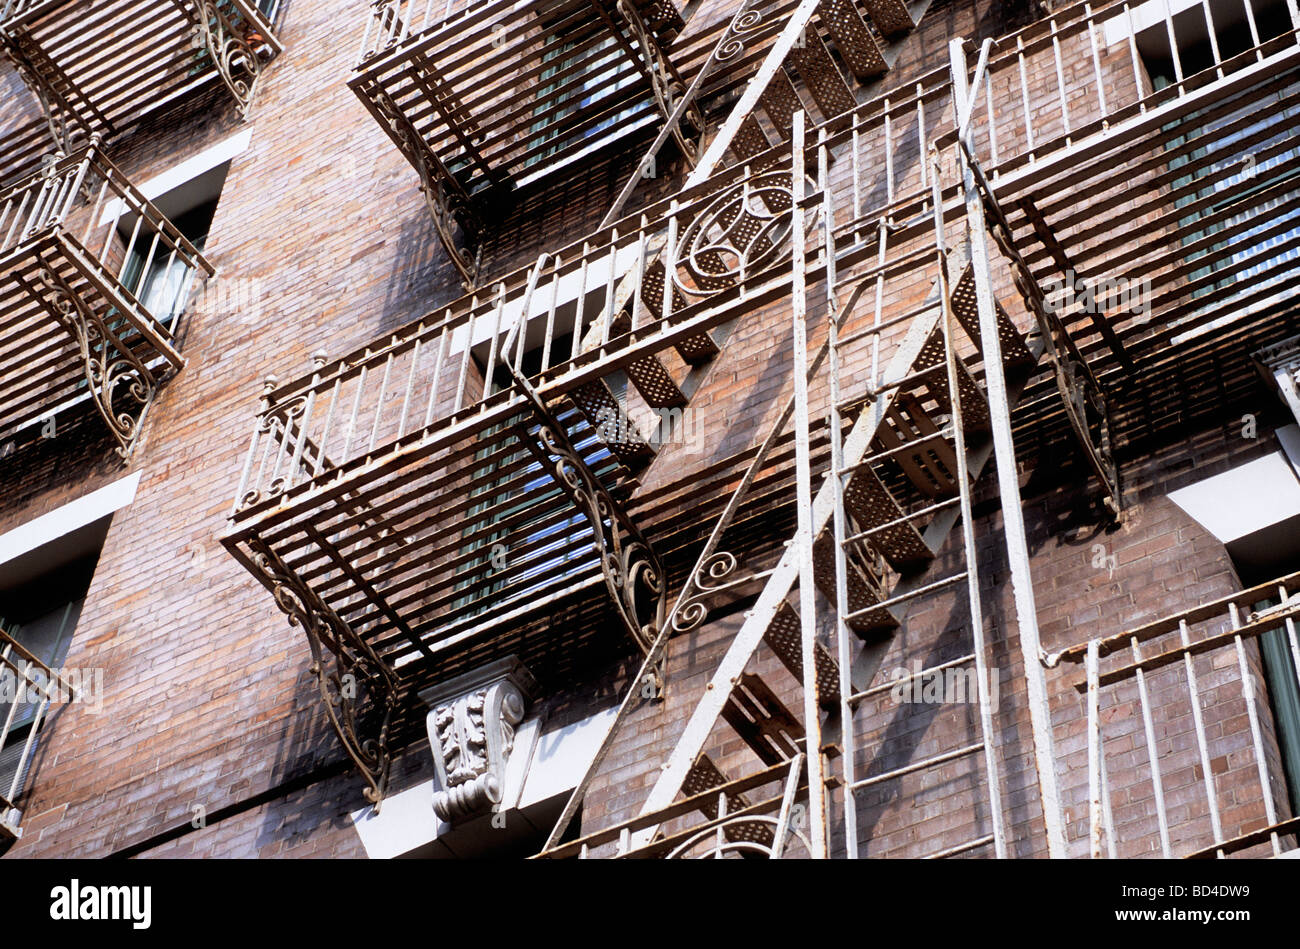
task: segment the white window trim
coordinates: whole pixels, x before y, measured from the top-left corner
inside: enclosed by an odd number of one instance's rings
[[[248,149],[251,143],[252,128],[219,142],[200,153],[139,184],[138,189],[148,200],[153,201],[181,187],[215,168],[228,163]],[[123,215],[124,207],[121,199],[114,199],[105,206],[99,224],[102,228]]]
[[[137,471],[91,493],[66,504],[0,535],[0,568],[18,558],[118,511],[133,501],[143,472]]]

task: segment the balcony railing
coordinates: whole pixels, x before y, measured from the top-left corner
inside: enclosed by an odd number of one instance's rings
[[[52,670],[13,638],[4,628],[0,625],[0,681],[7,680],[6,701],[0,703],[0,802],[0,842],[21,837],[21,811],[17,805],[28,786],[40,728],[47,718],[51,703],[73,701],[79,697],[79,690],[58,671]]]
[[[127,180],[94,144],[77,154],[53,162],[46,171],[0,193],[0,324],[5,328],[0,348],[0,441],[21,441],[59,412],[90,401],[107,424],[123,457],[129,453],[146,411],[163,380],[184,365],[175,345],[176,326],[196,281],[214,274],[211,266],[177,228]]]
[[[1075,686],[1086,702],[1086,740],[1070,742],[1086,747],[1087,766],[1073,773],[1087,773],[1088,849],[1092,857],[1274,855],[1295,849],[1300,821],[1274,794],[1286,785],[1277,757],[1278,736],[1269,708],[1260,655],[1262,639],[1272,636],[1285,668],[1278,673],[1294,678],[1299,670],[1300,574],[1292,574],[1128,631],[1075,645],[1046,660],[1081,665],[1085,673]],[[1153,801],[1155,810],[1131,807],[1133,801]]]
[[[597,232],[336,360],[320,354],[308,373],[266,383],[225,543],[325,651],[385,672],[394,686],[519,648],[521,629],[540,614],[598,602],[609,548],[642,540],[620,512],[637,509],[632,478],[655,452],[655,436],[636,419],[661,418],[686,404],[736,317],[790,293],[796,144],[788,141]],[[1261,141],[1281,155],[1297,134],[1295,123],[1279,122],[1232,139],[1244,96],[1264,82],[1285,90],[1295,79],[1300,49],[1289,34],[1254,46],[1238,60],[1184,79],[1184,93],[1147,90],[1129,103],[1112,95],[1091,124],[1075,123],[1069,139],[1034,135],[1034,158],[1000,134],[996,164],[984,120],[1015,110],[975,110],[977,167],[992,166],[984,188],[1002,269],[995,275],[1006,298],[1043,299],[1062,262],[1079,266],[1079,278],[1117,273],[1148,281],[1153,299],[1146,314],[1094,309],[1079,299],[1061,306],[1051,325],[1067,324],[1089,362],[1131,359],[1167,347],[1190,324],[1211,325],[1210,311],[1236,291],[1218,270],[1210,292],[1191,271],[1235,266],[1234,256],[1268,238],[1257,229],[1293,188],[1288,162],[1262,166],[1260,189],[1192,221],[1193,234],[1238,214],[1246,224],[1180,241],[1181,221],[1202,211],[1197,193],[1232,175],[1215,163]],[[946,67],[872,100],[812,131],[828,167],[805,179],[810,259],[825,247],[823,223],[831,233],[841,287],[860,281],[854,298],[873,299],[883,347],[903,339],[909,314],[890,312],[883,286],[934,249],[908,250],[933,231],[930,143],[954,144],[953,85]],[[1031,78],[1030,116],[1081,100],[1075,85],[1054,86],[1062,74],[1084,84],[1095,64],[1087,39],[1098,15],[1082,3],[1003,42],[976,84],[1013,66]],[[1097,399],[1054,369],[1028,388],[1056,419],[1087,409],[1060,396]],[[414,29],[394,32],[373,58],[401,57],[428,38]],[[1273,293],[1295,294],[1295,266],[1280,258],[1272,267]],[[562,651],[589,634],[552,623],[544,647]],[[1068,187],[1072,174],[1089,185],[1096,213],[1073,208]],[[1219,123],[1180,137],[1170,123],[1199,111]],[[1084,45],[1071,70],[1056,68],[1066,30]],[[1199,148],[1226,134],[1228,145],[1198,178]],[[722,503],[699,493],[690,516],[697,521]],[[1140,228],[1124,215],[1133,202],[1150,202]],[[615,589],[612,599],[636,636],[636,619]],[[959,214],[955,185],[942,181],[948,213]],[[1108,255],[1118,247],[1131,256],[1123,271]],[[820,279],[821,263],[808,266],[810,286]],[[1126,54],[1110,68],[1133,68]],[[713,469],[710,484],[729,483]]]
[[[178,104],[219,83],[246,113],[265,65],[283,49],[270,24],[279,3],[271,0],[8,0],[0,6],[0,41],[24,80],[38,96],[54,140],[46,143],[43,150],[68,153],[85,144],[90,135],[114,136],[128,131],[150,113]],[[6,147],[4,175],[23,158]]]
[[[670,0],[569,0],[523,4],[507,0],[451,5],[423,0],[376,0],[368,10],[359,66],[350,84],[418,173],[441,239],[468,287],[475,282],[482,229],[512,200],[513,193],[587,154],[667,117],[684,87],[666,50],[682,22]]]

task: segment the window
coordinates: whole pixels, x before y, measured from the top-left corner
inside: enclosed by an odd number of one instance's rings
[[[616,37],[604,31],[603,25],[593,19],[573,23],[571,10],[562,20],[554,20],[544,28],[547,34],[558,30],[564,39],[548,44],[542,55],[543,62],[548,64],[542,72],[528,148],[530,152],[551,143],[525,160],[524,165],[530,169],[571,145],[574,131],[586,150],[613,141],[625,121],[644,109],[644,103],[634,102],[593,123],[592,114],[605,101],[605,109],[618,93],[637,83],[641,76],[628,59]]]
[[[1182,133],[1170,140],[1170,170],[1187,169],[1172,185],[1181,190],[1201,180],[1204,185],[1176,199],[1176,207],[1188,208],[1188,215],[1179,221],[1182,244],[1191,247],[1189,262],[1204,261],[1187,279],[1203,282],[1193,290],[1193,299],[1239,284],[1245,289],[1258,290],[1251,278],[1266,278],[1284,263],[1300,259],[1300,247],[1285,247],[1300,238],[1300,209],[1284,207],[1294,203],[1295,191],[1277,193],[1278,182],[1300,155],[1300,147],[1286,145],[1300,116],[1300,81],[1262,95],[1251,89],[1222,114],[1194,113],[1165,128]],[[1156,91],[1222,63],[1266,41],[1287,34],[1293,28],[1285,0],[1219,0],[1204,7],[1198,4],[1173,15],[1173,46],[1165,21],[1139,33],[1137,40]],[[1226,72],[1249,65],[1255,60],[1245,56],[1242,61],[1223,68]],[[1225,240],[1205,242],[1220,232]],[[1201,143],[1186,151],[1186,145],[1199,139]],[[1251,200],[1269,191],[1274,195]],[[1236,249],[1229,250],[1229,234]],[[1222,272],[1220,279],[1204,279]]]
[[[461,552],[482,552],[461,567],[457,589],[471,591],[453,605],[457,610],[478,604],[473,613],[485,611],[489,599],[505,587],[505,579],[496,579],[513,555],[530,564],[511,578],[518,585],[581,557],[574,547],[591,533],[584,515],[575,510],[563,518],[543,512],[528,518],[527,511],[549,509],[564,493],[549,473],[544,472],[525,445],[501,452],[502,432],[528,420],[526,412],[483,433],[481,438],[492,445],[479,450],[475,458],[481,465],[474,470],[473,479],[490,479],[472,491],[470,496],[483,499],[470,509],[470,516],[485,515],[466,532],[472,537]],[[601,466],[613,457],[597,440],[594,430],[573,444],[590,465]],[[523,354],[521,370],[530,377],[540,371],[543,350],[539,348]],[[509,386],[509,374],[502,369],[490,383],[489,394]],[[553,341],[554,349],[563,352],[573,345],[570,333]],[[521,521],[508,527],[496,527],[520,517]]]
[[[64,684],[50,690],[52,703],[71,700],[73,690],[80,690],[79,699],[96,712],[102,701],[103,670],[69,670],[64,666],[113,513],[132,502],[140,479],[138,471],[0,535],[0,680],[0,798],[0,840],[13,838],[19,832],[17,808],[23,807],[22,793],[32,785],[34,767],[39,767],[39,736],[46,722],[60,710],[52,705],[46,706],[39,691],[34,702],[24,674],[32,668],[19,646],[48,668],[62,673]],[[44,671],[38,669],[37,690],[45,685]]]
[[[195,270],[160,241],[137,241],[131,245],[121,281],[144,308],[164,326],[171,328],[186,304]],[[204,249],[217,204],[215,197],[183,212],[171,220],[174,226],[201,254]],[[123,233],[124,241],[131,236]]]

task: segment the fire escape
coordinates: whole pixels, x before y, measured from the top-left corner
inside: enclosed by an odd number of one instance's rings
[[[441,310],[286,382],[267,380],[224,543],[306,633],[326,710],[376,803],[382,799],[394,736],[411,733],[417,693],[431,705],[431,740],[450,741],[434,723],[463,713],[487,725],[489,747],[466,773],[445,769],[441,816],[482,810],[531,686],[503,657],[562,668],[607,639],[609,609],[642,657],[610,732],[557,824],[543,856],[723,856],[891,852],[857,821],[882,787],[962,766],[970,770],[972,827],[926,855],[1009,854],[998,739],[986,688],[996,669],[988,647],[974,511],[976,496],[1000,503],[1047,852],[1069,853],[1047,687],[1054,666],[1040,645],[1016,456],[1029,431],[1082,473],[1101,523],[1126,516],[1117,454],[1116,396],[1142,369],[1162,381],[1191,352],[1285,338],[1294,286],[1295,123],[1259,125],[1244,104],[1265,89],[1288,115],[1299,52],[1294,31],[1254,32],[1246,49],[1152,89],[1133,36],[1105,47],[1106,25],[1130,17],[1125,4],[1077,4],[979,49],[954,43],[950,65],[890,90],[888,64],[925,5],[804,1],[771,11],[748,3],[681,73],[681,94],[655,106],[662,120],[646,159],[676,137],[692,168],[679,192],[622,217],[632,177],[599,230],[508,276],[481,282],[472,196],[511,196],[532,169],[518,156],[548,152],[528,105],[509,151],[506,118],[448,122],[452,90],[424,82],[415,51],[449,45],[456,65],[518,40],[533,27],[460,17],[426,29],[397,4],[376,5],[357,88],[417,168],[444,240],[473,289]],[[674,490],[639,491],[670,437],[638,420],[688,407],[740,318],[767,309],[789,321],[795,370],[760,442]],[[665,760],[648,764],[649,788],[636,808],[573,843],[559,843],[622,733],[666,687],[664,658],[675,635],[704,627],[722,607],[747,610]],[[981,692],[969,741],[924,752],[882,743],[880,661],[912,615],[948,608],[962,645],[922,670],[972,669]],[[1053,282],[1103,274],[1150,281],[1149,309],[1140,313],[1053,295]],[[729,62],[749,82],[719,122],[698,121]],[[1224,197],[1244,153],[1263,164],[1253,187]],[[394,99],[377,77],[405,61],[406,100]],[[540,78],[543,60],[514,57]],[[468,691],[448,701],[447,679]]]
[[[514,653],[546,663],[594,640],[610,609],[633,646],[646,654],[667,613],[666,567],[626,508],[641,473],[653,462],[663,436],[634,414],[663,417],[688,405],[739,314],[788,290],[794,178],[789,162],[745,164],[791,136],[790,117],[807,108],[828,119],[853,106],[860,79],[879,77],[913,18],[901,4],[805,4],[772,12],[748,5],[712,33],[689,85],[675,76],[661,46],[681,24],[667,5],[490,5],[426,26],[403,3],[373,7],[363,63],[352,83],[417,168],[449,251],[469,281],[477,280],[475,257],[451,239],[448,192],[477,200],[505,201],[534,166],[551,176],[606,133],[599,117],[616,112],[632,125],[657,115],[649,159],[672,137],[696,166],[687,189],[626,219],[613,210],[608,226],[339,359],[319,353],[310,373],[285,383],[268,379],[225,543],[307,635],[325,707],[349,754],[366,776],[372,802],[384,795],[390,736],[411,724],[411,697],[482,663]],[[763,126],[752,116],[738,135],[726,123],[706,142],[696,141],[702,119],[686,119],[732,59],[742,73],[765,77]],[[517,91],[540,83],[544,99],[519,107]],[[502,69],[500,85],[482,81]]]
[[[124,134],[152,113],[184,103],[219,84],[244,114],[250,108],[262,70],[282,48],[271,26],[278,4],[267,0],[6,0],[0,10],[0,48],[39,101],[42,117],[28,128],[13,130],[5,142],[4,180],[30,173],[48,152],[72,153],[98,134],[107,143]]]
[[[96,135],[88,146],[52,162],[48,168],[0,193],[0,321],[6,329],[0,348],[0,438],[8,447],[49,432],[40,431],[59,414],[83,403],[92,405],[115,439],[119,455],[126,460],[160,385],[184,365],[175,345],[177,323],[196,284],[213,274],[213,268],[175,226],[137,190],[103,154]]]

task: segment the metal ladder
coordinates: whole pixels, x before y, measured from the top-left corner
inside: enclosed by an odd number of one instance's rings
[[[657,660],[682,612],[703,586],[701,578],[725,576],[736,564],[718,560],[720,539],[791,418],[795,419],[800,526],[727,649],[640,812],[637,831],[620,850],[631,854],[653,842],[658,826],[645,818],[670,808],[679,793],[698,801],[707,822],[748,807],[746,800],[728,790],[751,779],[731,779],[703,752],[718,719],[724,720],[769,768],[805,755],[810,812],[823,815],[822,751],[839,752],[845,797],[846,852],[857,855],[854,794],[885,779],[982,752],[986,773],[996,775],[985,690],[987,685],[982,626],[976,626],[969,661],[976,664],[981,694],[980,742],[886,775],[858,779],[851,712],[873,690],[854,684],[865,671],[853,669],[851,632],[867,639],[897,626],[917,599],[964,581],[977,625],[980,619],[970,512],[970,485],[992,455],[987,438],[968,446],[965,434],[987,425],[988,409],[980,386],[953,346],[956,323],[979,345],[972,265],[946,251],[938,217],[936,259],[946,262],[920,311],[885,319],[879,292],[870,335],[909,322],[907,333],[883,374],[873,373],[867,397],[844,399],[837,388],[842,327],[888,266],[887,228],[881,227],[878,265],[853,278],[846,303],[838,305],[830,213],[826,213],[826,285],[834,330],[805,377],[796,370],[796,388],[722,514],[647,661]],[[806,386],[831,356],[832,469],[813,498],[808,459],[809,425]],[[804,687],[803,726],[762,678],[745,670],[762,641]],[[796,365],[806,365],[807,249],[802,213],[796,211],[792,263]],[[997,317],[1005,364],[1013,371],[1017,395],[1043,351],[1038,342],[1026,343],[1000,307]],[[916,486],[937,495],[934,503],[906,512],[875,469],[890,458],[907,460],[903,467]],[[924,569],[963,513],[963,545],[970,568],[938,579],[927,578]],[[634,698],[632,689],[592,766],[571,798],[543,854],[555,849]],[[837,654],[815,640],[815,589],[837,607]],[[990,810],[998,812],[990,834],[948,851],[954,854],[991,841],[1000,855],[1006,851],[995,779],[989,787]],[[939,427],[916,391],[951,413],[952,421]],[[891,592],[885,589],[880,561],[903,573]],[[826,853],[825,827],[813,822],[811,850]],[[730,827],[734,835],[757,829],[769,840],[778,832],[744,823]],[[796,115],[795,167],[802,167],[801,115]],[[818,157],[822,181],[829,158],[823,147]],[[824,746],[821,736],[823,714],[832,737]],[[802,182],[796,188],[796,208],[802,208]],[[840,437],[843,425],[852,420],[847,437]],[[788,598],[798,588],[798,607]]]

